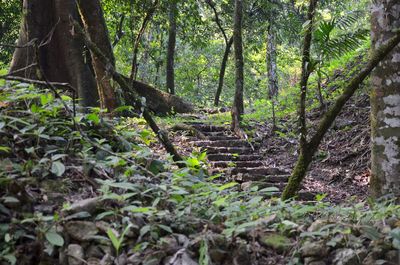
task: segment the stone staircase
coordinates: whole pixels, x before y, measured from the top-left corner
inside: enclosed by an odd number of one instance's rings
[[[207,156],[210,166],[209,174],[214,175],[222,172],[228,178],[227,181],[235,181],[241,183],[242,190],[246,190],[257,184],[258,188],[275,187],[279,189],[279,192],[273,192],[270,196],[279,197],[288,181],[290,172],[274,167],[267,165],[263,156],[257,149],[247,141],[235,136],[231,130],[227,127],[221,126],[209,125],[199,122],[187,122],[187,124],[193,127],[206,136],[206,139],[199,139],[195,137],[191,138],[190,143],[193,147],[198,147],[207,152]],[[308,192],[300,192],[298,198],[304,200],[312,200],[314,195]]]

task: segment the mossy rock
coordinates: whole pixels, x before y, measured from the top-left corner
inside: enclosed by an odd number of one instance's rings
[[[280,234],[275,233],[271,233],[261,237],[260,243],[265,246],[268,247],[272,248],[278,251],[279,252],[284,252],[288,250],[292,245],[292,244],[291,240],[287,237]]]

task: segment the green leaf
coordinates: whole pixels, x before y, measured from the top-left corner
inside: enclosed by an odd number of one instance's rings
[[[121,245],[120,246],[120,241],[114,233],[114,231],[113,230],[109,228],[107,231],[107,234],[111,241],[116,251],[118,252]]]
[[[63,175],[65,172],[65,168],[64,164],[59,161],[56,161],[52,163],[51,172],[57,176],[59,177]]]
[[[101,213],[96,216],[95,220],[100,220],[104,218],[105,217],[110,216],[116,214],[112,211],[108,211]]]
[[[3,202],[6,203],[17,203],[21,202],[16,198],[11,196],[5,196],[7,197],[3,197]]]
[[[192,158],[188,158],[186,161],[187,166],[193,168],[200,166],[200,162],[197,158],[191,157]]]
[[[4,239],[4,240],[6,243],[10,242],[12,238],[9,233],[6,233]]]
[[[98,114],[94,113],[89,113],[91,114],[86,115],[86,118],[91,121],[95,124],[96,124],[96,125],[100,123],[100,118]]]
[[[4,146],[0,146],[0,152],[9,153],[10,153],[11,149],[8,147]]]
[[[218,188],[219,191],[222,191],[228,189],[237,185],[239,184],[236,182],[231,182],[226,184],[225,184],[219,187]]]
[[[264,188],[260,190],[259,189],[259,193],[265,193],[267,194],[272,193],[279,192],[279,188],[275,187],[267,187],[265,188]]]
[[[51,158],[52,161],[54,161],[58,160],[67,156],[66,154],[55,154],[57,155],[53,155]]]
[[[201,241],[201,243],[199,253],[200,255],[199,260],[199,264],[202,265],[208,265],[212,262],[211,261],[209,254],[209,249],[207,241],[205,239]]]
[[[150,225],[147,225],[143,226],[140,230],[140,237],[142,237],[149,232],[151,228]]]
[[[152,209],[149,207],[137,207],[133,209],[131,209],[131,212],[136,213],[147,213],[154,209]]]
[[[64,244],[64,240],[62,236],[57,233],[53,231],[50,231],[46,233],[45,236],[49,243],[55,246],[62,247]]]
[[[6,255],[4,255],[3,258],[9,262],[10,262],[11,265],[15,265],[17,261],[16,257],[14,256],[16,255],[8,254]]]
[[[376,240],[380,239],[381,235],[377,229],[371,226],[363,226],[361,230],[364,232],[365,236],[371,240]]]
[[[167,226],[159,224],[158,227],[159,227],[169,233],[172,234],[173,232],[171,228]]]
[[[215,204],[217,206],[222,206],[226,204],[226,199],[227,199],[226,197],[222,197],[212,203]]]

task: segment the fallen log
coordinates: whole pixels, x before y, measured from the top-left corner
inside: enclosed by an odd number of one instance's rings
[[[148,109],[155,113],[159,115],[165,115],[173,113],[189,113],[194,111],[194,106],[190,103],[175,95],[171,95],[152,86],[136,80],[131,81],[128,77],[124,77],[129,84],[131,82],[133,88],[138,95],[146,99],[146,105]],[[128,105],[133,102],[127,102]]]

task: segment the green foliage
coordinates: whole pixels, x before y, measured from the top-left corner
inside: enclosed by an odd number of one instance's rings
[[[116,251],[117,255],[119,254],[120,248],[121,248],[126,234],[129,230],[131,227],[131,225],[128,225],[123,231],[121,235],[119,237],[118,234],[111,229],[110,228],[107,230],[107,234],[111,241]]]
[[[320,55],[318,60],[328,60],[332,58],[338,58],[344,54],[356,50],[368,37],[369,33],[369,29],[363,28],[359,28],[353,31],[349,31],[349,28],[358,21],[360,14],[356,13],[351,13],[347,15],[339,18],[334,17],[327,21],[323,20],[319,22],[314,34],[315,44],[315,52]]]

